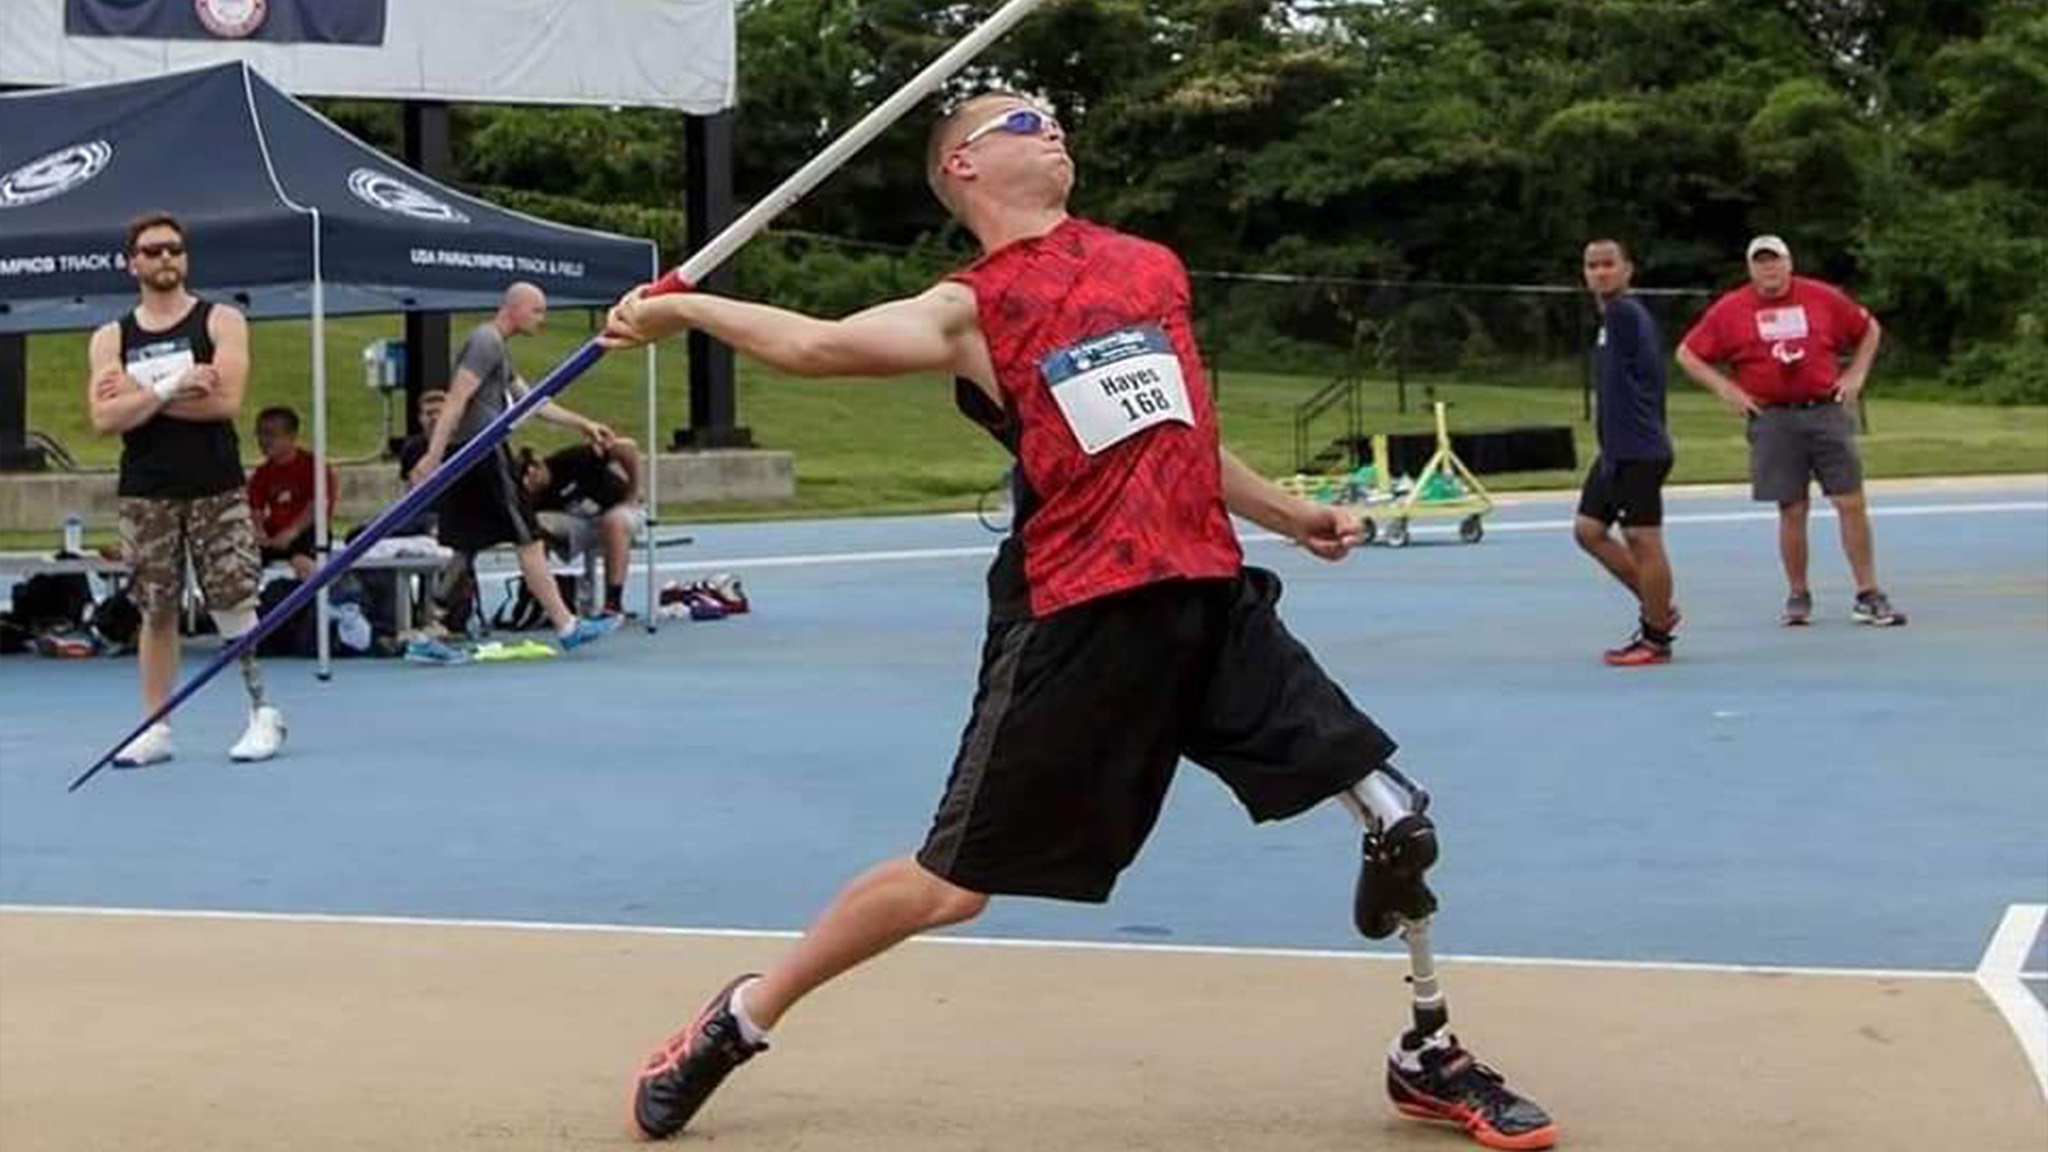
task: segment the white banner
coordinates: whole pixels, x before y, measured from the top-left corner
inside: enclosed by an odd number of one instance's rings
[[[663,107],[704,115],[730,107],[736,102],[736,40],[734,0],[388,0],[381,46],[265,43],[252,39],[131,39],[65,34],[65,0],[0,0],[0,84],[60,86],[138,79],[229,60],[247,60],[276,85],[296,95],[453,101]],[[164,0],[204,5],[208,0]]]

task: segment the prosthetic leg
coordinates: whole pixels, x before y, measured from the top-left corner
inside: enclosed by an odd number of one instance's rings
[[[277,755],[285,739],[286,729],[282,712],[268,701],[260,667],[253,648],[241,653],[239,665],[250,704],[250,719],[243,735],[230,749],[230,758],[238,763],[267,760]],[[255,600],[226,609],[208,609],[225,644],[230,644],[256,627],[258,619]]]
[[[1447,1005],[1435,972],[1428,925],[1438,905],[1424,878],[1439,856],[1427,792],[1389,765],[1382,765],[1338,798],[1363,828],[1362,861],[1353,904],[1355,925],[1368,939],[1383,939],[1398,932],[1409,954],[1413,1025],[1393,1042],[1388,1056],[1387,1089],[1398,1111],[1409,1118],[1458,1124],[1485,1147],[1514,1150],[1550,1148],[1557,1140],[1557,1126],[1542,1108],[1507,1088],[1501,1075],[1475,1059],[1449,1030]]]

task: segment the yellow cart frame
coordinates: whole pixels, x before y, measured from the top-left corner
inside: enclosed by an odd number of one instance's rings
[[[1483,518],[1494,509],[1494,501],[1485,486],[1453,452],[1447,425],[1446,404],[1437,401],[1434,405],[1436,449],[1408,491],[1394,498],[1387,512],[1389,520],[1384,532],[1370,532],[1391,547],[1405,547],[1410,541],[1410,522],[1422,519],[1458,519],[1458,538],[1468,544],[1478,543],[1484,536]],[[1449,474],[1463,486],[1467,495],[1451,500],[1423,500],[1422,495],[1431,480],[1439,474]],[[1375,435],[1372,445],[1376,462],[1387,460],[1385,435]]]
[[[1410,541],[1410,525],[1413,520],[1457,518],[1459,539],[1467,543],[1478,543],[1484,536],[1483,518],[1496,506],[1488,490],[1452,450],[1447,424],[1446,405],[1438,401],[1434,406],[1437,447],[1410,489],[1396,495],[1387,480],[1388,436],[1376,433],[1371,439],[1374,464],[1372,488],[1360,488],[1351,477],[1356,473],[1318,474],[1298,473],[1277,481],[1283,489],[1300,498],[1360,510],[1366,542],[1377,540],[1390,547],[1405,547]],[[1451,474],[1464,488],[1467,495],[1451,500],[1422,500],[1421,495],[1432,478],[1440,474]],[[1375,519],[1374,513],[1385,519],[1384,529]]]

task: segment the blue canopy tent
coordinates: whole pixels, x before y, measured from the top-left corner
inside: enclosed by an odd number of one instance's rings
[[[494,309],[508,284],[524,279],[541,287],[556,306],[599,306],[660,273],[654,242],[556,224],[491,205],[433,181],[359,141],[239,61],[139,81],[0,95],[0,334],[94,328],[133,306],[136,292],[122,253],[125,223],[140,212],[162,208],[184,221],[193,244],[192,281],[196,291],[241,307],[251,318],[310,316],[316,507],[326,501],[325,317],[332,314]],[[657,409],[652,348],[647,356],[647,496],[654,521]],[[315,519],[324,547],[326,521]],[[651,532],[647,573],[653,580]]]

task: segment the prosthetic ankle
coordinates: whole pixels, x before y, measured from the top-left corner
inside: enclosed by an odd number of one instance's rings
[[[1429,794],[1389,765],[1383,765],[1338,797],[1363,828],[1362,861],[1354,902],[1354,920],[1359,931],[1370,939],[1382,939],[1399,931],[1409,954],[1415,1028],[1402,1037],[1402,1046],[1413,1050],[1447,1025],[1447,1009],[1435,975],[1428,923],[1438,904],[1423,877],[1439,856],[1434,826],[1426,814]]]
[[[231,643],[255,628],[258,621],[257,602],[253,599],[236,606],[224,609],[209,608],[209,613],[224,643]],[[261,707],[267,702],[260,667],[257,663],[253,649],[240,656],[239,665],[252,709]]]

